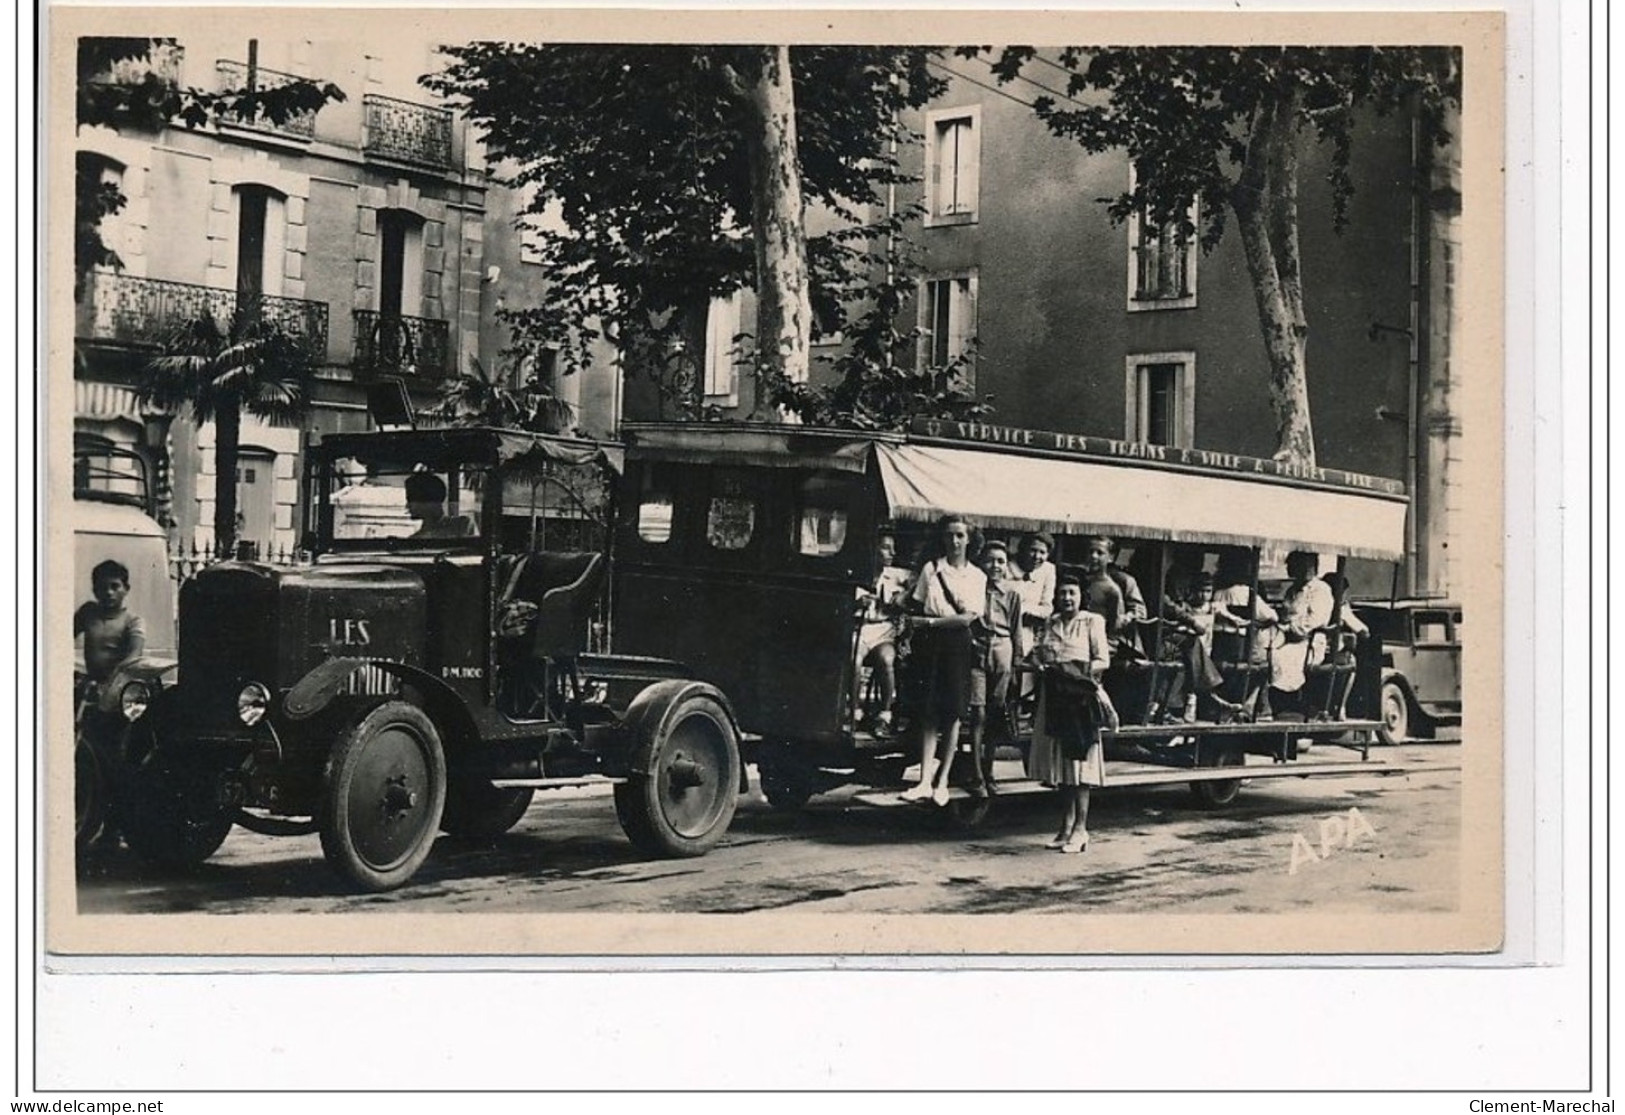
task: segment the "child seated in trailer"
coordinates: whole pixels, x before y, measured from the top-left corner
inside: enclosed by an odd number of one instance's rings
[[[1266,697],[1257,705],[1268,678],[1273,629],[1278,618],[1274,609],[1253,591],[1252,557],[1244,551],[1232,551],[1221,554],[1215,577],[1215,590],[1212,600],[1214,621],[1211,656],[1226,681],[1224,695],[1242,706],[1244,714],[1263,720],[1271,717]],[[1246,634],[1250,624],[1252,629],[1251,640]],[[1249,617],[1248,603],[1251,598],[1252,610]]]
[[[1210,650],[1215,619],[1212,574],[1175,566],[1169,569],[1160,608],[1159,674],[1148,712],[1148,722],[1192,722],[1198,719],[1225,720],[1241,712],[1241,704],[1227,700],[1222,694],[1223,676],[1213,662]]]
[[[871,729],[876,735],[888,735],[892,731],[897,694],[897,665],[905,604],[914,577],[908,569],[896,565],[897,539],[890,529],[882,528],[877,537],[877,557],[879,571],[871,588],[858,590],[862,608],[856,650],[857,672],[869,667],[876,692],[876,703]],[[867,711],[861,701],[855,711],[855,719],[862,723]]]

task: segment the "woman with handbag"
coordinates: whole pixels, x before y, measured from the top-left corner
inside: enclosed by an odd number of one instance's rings
[[[1059,789],[1065,805],[1061,828],[1048,846],[1069,853],[1082,852],[1088,844],[1087,819],[1091,785],[1097,778],[1102,761],[1100,731],[1115,716],[1097,680],[1110,664],[1111,644],[1103,618],[1082,608],[1083,586],[1079,577],[1064,573],[1058,583],[1055,613],[1047,623],[1029,660],[1039,670],[1042,683],[1030,758],[1030,777]]]
[[[983,613],[987,596],[987,575],[970,561],[971,526],[962,516],[946,515],[937,524],[942,555],[923,564],[910,597],[912,615],[907,619],[914,661],[924,677],[924,699],[920,714],[920,781],[900,796],[907,801],[931,800],[939,806],[948,804],[948,785],[963,718],[969,699],[975,647],[972,625]]]

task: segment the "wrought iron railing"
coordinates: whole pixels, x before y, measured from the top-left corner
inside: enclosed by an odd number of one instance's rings
[[[279,124],[260,114],[251,119],[239,118],[228,119],[223,122],[236,127],[287,135],[306,140],[313,139],[315,132],[315,110],[291,115]],[[248,69],[247,64],[223,59],[216,62],[222,93],[234,93],[247,89]],[[266,91],[282,88],[305,79],[293,74],[256,67],[255,82],[257,90]]]
[[[150,347],[164,345],[180,325],[207,315],[222,323],[230,322],[238,312],[239,294],[233,290],[105,272],[91,274],[77,320],[77,335],[82,339]],[[304,340],[313,359],[319,363],[326,360],[328,336],[328,308],[327,303],[267,295],[256,295],[260,315],[279,324],[287,334]]]
[[[381,313],[357,309],[354,313],[355,347],[352,365],[358,379],[363,380],[381,375],[394,375],[422,386],[434,385],[445,378],[450,368],[450,331],[448,321]]]
[[[414,103],[378,94],[365,94],[364,99],[364,154],[444,169],[452,167],[452,113],[447,109]]]

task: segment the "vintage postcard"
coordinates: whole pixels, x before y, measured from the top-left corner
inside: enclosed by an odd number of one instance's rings
[[[1460,954],[1503,944],[1502,499],[1504,19],[1490,12],[1323,14],[475,11],[60,7],[49,10],[45,151],[48,320],[44,791],[44,943],[51,954],[739,957],[811,954],[1076,958],[1114,954]]]

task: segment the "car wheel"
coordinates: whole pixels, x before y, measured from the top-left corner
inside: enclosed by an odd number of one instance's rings
[[[1411,738],[1410,710],[1409,701],[1403,686],[1394,681],[1387,681],[1382,686],[1379,705],[1380,719],[1379,735],[1384,743],[1393,745],[1405,742]]]
[[[387,891],[406,883],[426,859],[440,823],[446,799],[446,767],[439,735],[430,719],[419,708],[400,700],[379,704],[340,737],[327,762],[320,831],[322,847],[327,860],[346,881],[365,891]]]
[[[700,856],[720,841],[735,813],[741,768],[737,737],[728,714],[714,698],[697,692],[680,698],[664,715],[655,717],[646,737],[638,742],[631,773],[625,782],[616,786],[614,794],[617,816],[629,840],[644,853],[666,857]]]

